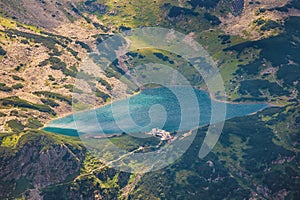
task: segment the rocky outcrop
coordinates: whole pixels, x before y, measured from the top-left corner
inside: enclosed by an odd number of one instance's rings
[[[10,155],[7,151],[0,155],[1,157],[0,174],[0,180],[12,184],[12,193],[15,188],[17,181],[22,179],[26,179],[28,184],[23,186],[24,190],[31,188],[39,189],[47,186],[65,181],[67,177],[74,174],[79,171],[84,154],[84,151],[80,151],[69,144],[65,144],[56,142],[48,135],[43,134],[36,136],[35,134],[34,139],[27,140],[23,138],[23,141],[19,141],[18,150],[12,151]],[[9,196],[8,191],[3,191],[0,187],[0,195]],[[30,132],[26,137],[31,137]],[[26,142],[23,146],[22,144],[26,140]],[[5,151],[3,148],[1,152]],[[5,155],[5,157],[1,156]]]
[[[20,21],[21,22],[29,24],[33,24],[41,27],[53,29],[61,24],[65,22],[69,22],[69,19],[73,17],[79,17],[68,5],[77,1],[73,0],[68,1],[64,0],[60,1],[33,0],[10,0],[12,1],[0,0],[0,10],[4,13]]]

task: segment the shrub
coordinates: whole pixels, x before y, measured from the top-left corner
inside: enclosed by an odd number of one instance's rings
[[[23,39],[22,38],[21,43],[25,44],[29,44],[29,41],[25,39]]]
[[[97,81],[102,84],[102,85],[106,87],[107,90],[112,90],[112,88],[110,84],[105,80],[101,78],[98,78]]]
[[[75,66],[70,67],[70,69],[68,69],[66,63],[60,60],[62,59],[53,56],[48,59],[45,60],[40,63],[39,64],[40,68],[41,67],[45,66],[49,64],[51,65],[50,68],[56,70],[61,70],[63,74],[67,76],[76,77],[78,71],[77,70]],[[49,80],[53,81],[56,79],[53,76],[49,75]]]
[[[299,81],[300,79],[300,67],[297,65],[285,65],[280,67],[277,73],[277,78],[283,80],[285,85],[292,86],[293,86],[294,82]]]
[[[78,52],[77,52],[72,49],[68,47],[67,46],[67,51],[71,53],[77,60],[79,60],[81,59],[76,56],[78,56]]]
[[[5,85],[7,84],[3,83],[0,83],[0,91],[7,92],[11,92],[12,90],[12,88],[11,88]]]
[[[12,88],[17,90],[18,89],[22,89],[24,86],[20,83],[13,85]]]
[[[25,81],[23,78],[15,75],[12,75],[13,80],[21,81]]]
[[[47,37],[40,35],[24,32],[13,29],[10,29],[6,31],[7,35],[12,38],[13,37],[16,35],[17,36],[26,38],[35,42],[36,43],[40,43],[42,44],[49,49],[52,50],[58,51],[58,49],[54,46],[57,44],[63,46],[65,45],[60,42],[60,41],[55,38],[51,37]]]
[[[41,102],[44,103],[46,105],[48,105],[52,107],[57,107],[60,105],[53,100],[49,99],[43,99],[42,97]]]
[[[92,52],[91,48],[85,43],[77,40],[76,42],[75,40],[75,44],[77,44],[81,46],[83,48],[87,50],[87,52]]]
[[[56,80],[52,75],[48,75],[48,79],[51,81],[55,81]]]
[[[72,104],[72,100],[71,97],[65,96],[60,94],[47,91],[37,91],[32,93],[38,96],[43,96],[54,99],[58,99],[57,100],[66,102],[70,105]]]
[[[98,97],[102,98],[104,102],[105,100],[105,102],[111,97],[109,95],[103,92],[96,88],[95,95]]]
[[[4,113],[0,112],[0,117],[3,117],[8,116]]]
[[[275,21],[271,20],[269,20],[260,28],[262,32],[263,31],[268,31],[272,29],[279,28],[281,27],[281,25]]]
[[[169,17],[176,17],[182,15],[187,15],[198,16],[199,14],[190,9],[178,7],[177,6],[173,6],[170,10],[168,14]]]
[[[20,97],[15,96],[11,96],[6,98],[0,99],[0,103],[2,106],[9,107],[15,107],[26,108],[40,111],[41,112],[46,112],[50,114],[56,115],[56,114],[50,107],[45,105],[35,104],[19,98]]]
[[[222,23],[221,22],[218,17],[215,16],[211,14],[206,12],[204,15],[204,18],[210,22],[210,24],[214,26],[214,25],[218,25]]]
[[[202,7],[204,7],[208,9],[208,8],[212,8],[216,7],[220,0],[191,0],[187,2],[190,3],[193,8],[196,8],[197,6]]]
[[[261,68],[263,63],[262,62],[261,60],[257,59],[255,60],[250,62],[250,63],[243,65],[238,65],[239,69],[237,70],[237,74],[241,74],[256,75],[258,74]]]
[[[153,54],[160,59],[164,61],[169,61],[169,57],[168,56],[164,56],[164,54],[158,52],[154,52]]]
[[[276,83],[270,82],[266,80],[260,80],[256,79],[258,80],[246,80],[241,82],[241,87],[240,85],[239,92],[244,95],[245,95],[248,93],[252,96],[256,97],[260,97],[262,94],[260,90],[266,90],[273,96],[278,96],[289,95],[289,93],[290,92],[286,91]]]
[[[20,121],[16,120],[11,120],[7,122],[8,127],[9,127],[15,132],[19,132],[23,131],[25,127],[24,126]]]
[[[37,129],[44,126],[43,125],[38,119],[33,118],[29,118],[27,124],[25,125],[29,128],[33,129]]]
[[[7,52],[0,46],[0,56],[2,56],[6,55]]]
[[[16,110],[12,110],[10,113],[10,116],[18,116],[19,114],[20,113]]]

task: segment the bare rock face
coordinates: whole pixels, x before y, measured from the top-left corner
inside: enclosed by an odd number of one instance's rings
[[[4,0],[0,0],[0,10],[4,13],[9,15],[24,23],[33,24],[42,27],[52,29],[64,22],[68,22],[70,17],[75,17],[77,16],[70,6],[66,6],[78,1],[74,0],[67,1],[65,0],[55,1],[57,0],[9,0],[11,1]]]

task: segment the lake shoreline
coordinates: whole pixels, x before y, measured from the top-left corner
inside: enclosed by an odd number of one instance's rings
[[[69,111],[71,112],[67,112],[62,114],[57,117],[56,117],[53,119],[49,120],[49,122],[45,123],[43,126],[38,129],[42,130],[47,127],[48,124],[55,120],[61,119],[72,115],[75,113],[73,111]],[[76,113],[82,113],[84,112],[96,110],[105,106],[107,106],[112,103],[112,101],[108,101],[110,102],[106,102],[98,106],[94,106],[93,108],[90,108],[78,111]],[[137,92],[136,92],[133,94],[125,98],[130,98],[139,94],[143,91],[141,90]],[[115,102],[120,101],[126,99],[124,98],[120,99],[118,99],[114,101]]]
[[[239,105],[246,104],[267,104],[269,108],[270,107],[283,107],[283,105],[275,104],[276,103],[264,102],[250,102],[252,101],[246,102],[237,102],[225,100],[221,100],[216,97],[215,95],[210,93],[207,89],[203,88],[192,87],[194,88],[194,89],[203,91],[209,94],[210,98],[214,101],[223,103],[232,104],[241,104]]]
[[[250,104],[265,104],[268,106],[261,109],[247,115],[252,115],[257,113],[266,108],[269,107],[280,106],[278,105],[272,104],[268,102],[234,102],[225,100],[221,100],[215,97],[216,96],[212,94],[207,91],[207,89],[203,88],[201,88],[193,87],[193,89],[207,93],[207,94],[212,101],[224,103],[229,104],[235,104],[240,105],[245,104],[249,105]],[[94,111],[100,108],[102,108],[109,105],[109,104],[124,100],[124,99],[131,98],[137,95],[146,90],[157,88],[159,88],[162,86],[157,86],[159,87],[143,88],[141,89],[137,92],[125,98],[121,98],[116,100],[117,101],[112,101],[106,102],[98,106],[95,106],[92,108],[87,109],[76,112],[77,113],[76,114],[85,112],[90,111]],[[50,126],[47,126],[53,121],[57,120],[73,115],[75,112],[71,111],[63,114],[53,119],[49,120],[49,122],[45,123],[43,127],[39,128],[42,129],[42,130]],[[180,87],[180,86],[176,86],[176,87]],[[183,86],[181,86],[181,87],[185,87]]]

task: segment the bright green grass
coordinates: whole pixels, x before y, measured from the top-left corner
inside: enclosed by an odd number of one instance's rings
[[[19,134],[14,134],[7,136],[2,139],[1,144],[0,146],[5,147],[11,148],[15,148],[16,147],[18,143],[20,138],[25,134],[27,133],[21,133]]]

